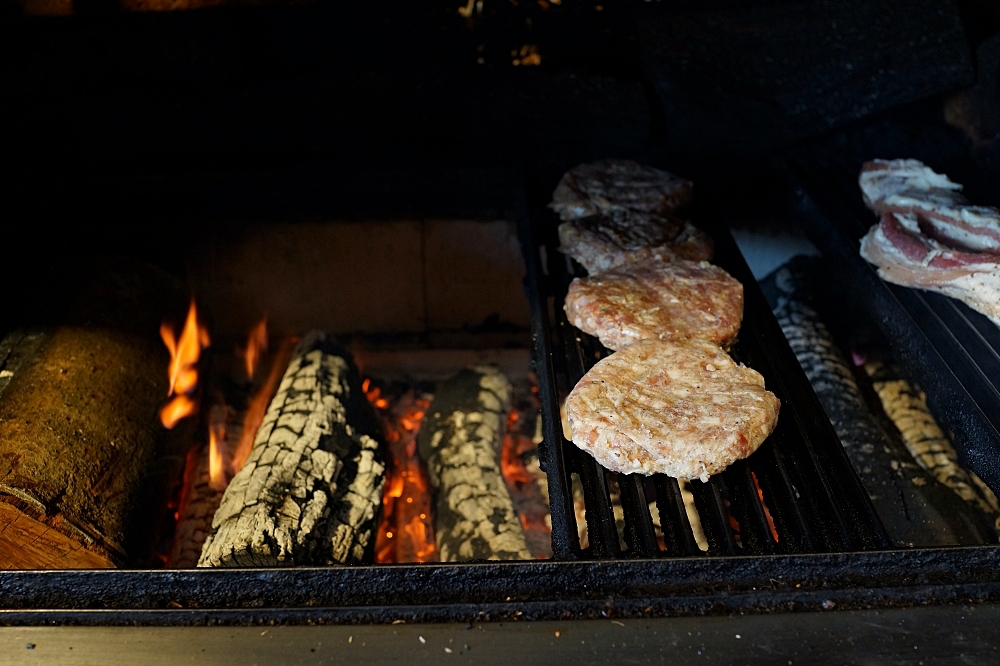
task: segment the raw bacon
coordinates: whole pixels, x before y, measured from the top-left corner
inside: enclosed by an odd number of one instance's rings
[[[935,172],[918,160],[902,160],[874,160],[863,165],[859,180],[866,205],[879,214],[896,213],[914,216],[924,234],[953,248],[972,251],[1000,253],[1000,209],[971,205],[960,193],[962,186]]]
[[[878,267],[878,274],[884,280],[904,286],[916,287],[938,292],[960,300],[990,318],[995,324],[1000,325],[1000,257],[992,253],[956,250],[922,233],[914,217],[891,213],[882,216],[879,224],[873,226],[862,240],[860,253],[865,259]]]

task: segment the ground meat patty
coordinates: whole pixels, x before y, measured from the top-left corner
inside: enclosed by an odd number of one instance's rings
[[[584,332],[597,336],[604,345],[611,349],[622,349],[640,340],[649,338],[675,341],[702,339],[727,347],[739,331],[743,310],[743,285],[723,270],[706,262],[679,260],[650,266],[631,264],[595,276],[573,279],[565,299],[565,310],[570,322]]]
[[[550,206],[565,220],[588,216],[612,209],[628,209],[653,213],[668,213],[689,202],[693,195],[693,183],[665,171],[642,165],[634,161],[609,159],[577,166],[566,173],[553,193],[553,200]]]
[[[762,375],[733,361],[722,349],[706,341],[691,341],[679,344],[645,339],[598,362],[579,382],[565,401],[573,442],[609,469],[620,473],[663,474],[683,479],[707,479],[737,460],[752,455],[777,424],[780,401],[764,387]]]
[[[562,223],[559,227],[560,251],[576,259],[591,275],[633,262],[648,263],[659,260],[668,260],[678,257],[691,260],[709,260],[713,252],[713,243],[710,237],[689,223],[675,218],[624,210],[614,210]]]

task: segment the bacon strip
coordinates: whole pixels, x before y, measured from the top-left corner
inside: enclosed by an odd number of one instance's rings
[[[982,252],[1000,253],[1000,210],[992,207],[972,206],[960,193],[962,186],[935,172],[917,160],[874,160],[863,165],[859,180],[865,202],[869,208],[882,215],[894,213],[915,216],[927,235],[955,249]]]
[[[947,269],[990,264],[999,258],[992,255],[984,259],[985,253],[967,252],[951,249],[925,236],[913,233],[905,228],[896,214],[883,215],[878,226],[888,243],[904,255],[908,260],[918,263],[922,266],[939,269]]]
[[[873,226],[862,240],[860,253],[863,258],[878,267],[878,274],[883,280],[904,286],[922,288],[956,298],[989,317],[996,325],[1000,324],[1000,258],[993,254],[954,250],[922,234],[914,219],[894,214],[883,215],[878,225]]]

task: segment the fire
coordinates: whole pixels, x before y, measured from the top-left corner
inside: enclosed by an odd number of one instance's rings
[[[515,483],[529,483],[535,481],[534,477],[524,464],[520,456],[526,451],[536,447],[533,441],[520,435],[518,431],[518,426],[521,416],[517,410],[512,410],[509,415],[501,455],[501,472],[508,484]]]
[[[213,405],[209,413],[209,448],[208,452],[209,458],[209,484],[212,489],[220,491],[225,490],[229,481],[227,470],[227,432],[228,410],[225,405]]]
[[[161,337],[172,357],[168,368],[169,385],[168,394],[169,401],[161,410],[160,415],[161,421],[166,428],[172,429],[181,419],[197,411],[197,403],[191,396],[197,386],[198,380],[197,364],[202,350],[210,345],[208,331],[198,324],[196,306],[192,300],[184,326],[178,338],[170,325],[165,322],[160,326]]]
[[[412,390],[392,402],[383,395],[379,387],[373,387],[371,381],[366,379],[362,387],[369,401],[377,408],[385,430],[390,457],[383,497],[383,516],[377,532],[376,545],[376,561],[380,563],[438,561],[438,554],[431,516],[431,496],[428,478],[416,450],[416,440],[423,417],[430,404],[428,400],[417,396]]]
[[[535,495],[540,494],[537,484],[537,480],[525,464],[522,455],[537,446],[532,437],[526,434],[526,431],[533,431],[533,427],[524,416],[532,414],[530,409],[523,410],[516,407],[509,412],[500,459],[501,473],[513,496],[526,494]],[[541,532],[548,534],[552,531],[546,520],[547,512],[518,510],[524,532]]]
[[[245,366],[248,378],[252,380],[263,352],[266,352],[268,347],[267,318],[265,317],[252,329],[248,337],[247,345],[244,351]]]
[[[298,338],[293,337],[284,339],[278,350],[266,380],[248,406],[245,414],[241,436],[232,456],[231,469],[234,474],[242,468],[249,457],[258,430],[262,422],[268,406],[277,390],[281,379],[290,362],[293,350]]]
[[[751,471],[751,477],[754,485],[770,531],[773,538],[776,543],[780,541],[777,529],[771,514],[764,499],[764,495],[762,489],[754,472]]]

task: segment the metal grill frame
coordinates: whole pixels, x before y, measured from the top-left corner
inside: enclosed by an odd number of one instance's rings
[[[0,625],[160,625],[361,624],[549,620],[573,618],[632,618],[898,607],[929,604],[1000,602],[1000,547],[805,553],[806,547],[787,548],[791,554],[727,554],[727,538],[717,539],[718,554],[687,556],[696,549],[687,530],[668,530],[668,551],[649,557],[627,550],[621,558],[598,558],[571,548],[565,487],[551,485],[555,559],[549,561],[387,565],[293,569],[34,571],[0,571]],[[477,202],[441,214],[506,211],[518,221],[524,241],[542,229],[537,207],[530,210],[522,172],[512,169],[498,181],[496,173],[483,174]],[[544,310],[547,302],[529,295],[548,278],[539,271],[538,247],[526,242],[527,284],[538,348],[551,351],[551,334]],[[733,261],[724,258],[736,249],[726,237],[711,229],[719,244],[719,263],[747,285],[749,325],[755,312],[769,312],[737,252]],[[558,420],[545,418],[544,438],[560,446],[542,446],[546,466],[563,465],[568,451]],[[794,358],[784,354],[773,360],[787,391],[812,393]],[[680,499],[669,482],[654,481],[661,516],[676,514],[681,522]],[[804,427],[821,434],[830,426],[823,412],[800,412]],[[626,538],[636,551],[651,549],[647,523]],[[623,485],[627,504],[641,506],[646,487]],[[551,352],[536,358],[538,376],[553,376]],[[426,198],[436,205],[453,200],[451,190],[432,195],[424,188]],[[546,414],[552,415],[555,394],[546,389],[541,396]],[[360,215],[384,198],[362,199],[354,209]],[[712,498],[715,485],[704,486],[709,508],[720,504]],[[744,550],[766,550],[766,544],[753,545],[745,532]],[[777,380],[765,374],[769,386],[777,388]],[[772,319],[770,335],[781,335]],[[498,196],[509,187],[511,200]],[[350,203],[347,199],[336,204],[343,210]],[[451,174],[440,182],[454,183]],[[746,359],[757,368],[758,359]],[[598,468],[589,468],[599,480]]]

